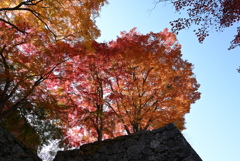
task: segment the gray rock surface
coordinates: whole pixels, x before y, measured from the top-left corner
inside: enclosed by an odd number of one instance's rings
[[[41,161],[41,160],[38,156],[28,149],[16,139],[9,133],[6,130],[1,127],[0,128],[0,161]]]
[[[131,135],[121,136],[111,140],[105,140],[101,142],[97,142],[83,145],[79,149],[66,151],[59,151],[55,157],[54,161],[202,161],[202,160],[185,139],[182,134],[173,123],[172,123],[160,128],[155,130],[149,131],[144,131]]]

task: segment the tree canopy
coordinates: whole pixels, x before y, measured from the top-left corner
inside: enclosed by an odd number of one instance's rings
[[[36,27],[43,32],[50,34],[56,39],[69,38],[77,38],[81,40],[91,40],[97,37],[100,33],[95,23],[95,19],[98,15],[99,11],[103,5],[108,2],[105,0],[72,0],[68,1],[64,0],[13,0],[5,0],[0,3],[0,21],[4,22],[14,28],[20,32],[25,33],[25,26],[18,26],[19,23],[24,23]]]
[[[209,35],[209,31],[213,29],[217,31],[224,31],[224,29],[229,27],[239,22],[240,20],[240,0],[173,0],[171,1],[175,7],[175,11],[180,12],[186,10],[189,17],[187,18],[179,18],[169,23],[172,25],[172,31],[176,33],[181,30],[189,27],[194,24],[201,26],[197,30],[193,30],[198,38],[199,42],[203,42],[205,38]],[[240,27],[238,27],[234,38],[231,42],[229,49],[233,49],[238,46],[240,46]],[[159,0],[154,2],[157,3],[168,0]]]
[[[68,1],[62,0],[51,1],[47,0],[5,0],[0,5],[0,124],[10,131],[21,141],[29,147],[36,150],[36,146],[46,143],[50,139],[62,138],[66,135],[68,145],[77,146],[83,143],[110,138],[124,134],[129,134],[143,130],[157,128],[174,121],[180,129],[184,129],[184,115],[190,111],[190,105],[200,98],[199,86],[192,71],[193,65],[187,61],[181,58],[181,47],[174,34],[166,29],[162,32],[156,33],[140,34],[135,28],[128,32],[122,32],[120,37],[107,43],[99,43],[94,40],[100,34],[95,24],[95,18],[101,8],[108,1],[104,0],[72,0]]]
[[[36,29],[24,24],[18,24],[18,26],[24,25],[26,34],[17,31],[9,25],[3,22],[0,22],[0,95],[0,124],[9,130],[23,142],[28,144],[31,143],[32,148],[36,148],[35,146],[40,143],[39,137],[32,125],[38,122],[38,125],[44,124],[39,121],[44,119],[51,112],[59,112],[61,109],[54,100],[42,84],[42,82],[48,79],[57,66],[64,62],[67,54],[66,50],[68,45],[62,42],[50,43],[49,37],[45,36],[46,33],[40,32]],[[30,115],[35,118],[29,121],[29,114]],[[45,42],[49,42],[47,46],[46,46]],[[39,128],[38,128],[40,130],[44,130]],[[41,119],[37,120],[37,118]]]
[[[67,54],[74,54],[73,50],[78,49],[76,46],[92,40],[101,35],[95,24],[95,20],[101,8],[108,1],[104,0],[91,0],[81,1],[75,0],[71,1],[59,0],[55,1],[45,0],[5,0],[0,2],[0,124],[10,131],[21,141],[31,148],[36,150],[37,146],[46,142],[50,139],[59,138],[61,134],[59,128],[53,124],[58,120],[53,120],[55,114],[61,112],[65,107],[59,105],[46,88],[43,82],[50,78],[56,67],[63,63],[67,58],[72,57]],[[68,47],[75,43],[75,47]],[[60,78],[55,78],[51,77],[51,79],[62,79]]]
[[[178,43],[174,34],[165,30],[159,33],[150,33],[145,35],[138,33],[135,28],[128,32],[122,32],[120,37],[115,41],[107,43],[101,43],[93,42],[91,50],[85,50],[85,54],[77,56],[67,61],[63,68],[58,69],[56,75],[63,75],[67,81],[56,80],[48,82],[50,91],[51,89],[57,96],[59,91],[65,97],[61,97],[60,102],[70,107],[67,118],[68,125],[65,131],[70,145],[76,146],[87,142],[109,138],[124,134],[129,134],[143,130],[158,128],[170,122],[175,122],[180,129],[184,129],[184,115],[190,111],[190,105],[200,98],[200,94],[198,91],[199,85],[196,80],[192,71],[192,64],[181,58],[181,47]]]

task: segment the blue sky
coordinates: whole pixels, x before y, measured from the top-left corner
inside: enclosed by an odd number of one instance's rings
[[[177,37],[182,47],[183,58],[194,64],[194,72],[198,81],[201,85],[199,90],[202,94],[201,99],[191,106],[191,112],[186,115],[187,129],[183,131],[185,137],[191,145],[204,161],[239,161],[240,146],[240,100],[239,96],[240,90],[240,74],[236,70],[240,65],[240,47],[230,51],[227,50],[233,37],[236,32],[237,24],[221,33],[212,31],[203,44],[199,44],[196,37],[192,31],[196,28],[193,27],[188,30],[181,31]],[[164,28],[170,28],[169,21],[177,19],[179,17],[184,17],[184,13],[181,14],[175,13],[173,6],[168,2],[163,2],[157,5],[155,9],[150,11],[154,6],[154,0],[109,0],[109,4],[102,9],[100,16],[97,20],[97,24],[101,32],[101,37],[97,40],[100,42],[115,40],[121,31],[128,31],[134,27],[137,27],[139,32],[144,34],[151,31],[156,32],[163,31]]]

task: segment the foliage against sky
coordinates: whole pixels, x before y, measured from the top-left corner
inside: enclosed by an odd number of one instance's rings
[[[56,39],[67,38],[71,38],[75,37],[81,40],[86,40],[93,39],[99,36],[100,32],[95,24],[95,19],[98,15],[101,8],[108,1],[104,0],[68,0],[70,1],[62,0],[2,0],[0,4],[0,21],[4,22],[10,25],[17,30],[24,33],[25,31],[24,26],[18,26],[17,23],[24,23],[36,27],[43,32],[50,34]]]
[[[186,10],[188,14],[188,18],[179,18],[171,22],[173,32],[178,33],[180,30],[188,28],[193,24],[201,26],[196,30],[193,30],[198,38],[199,42],[203,42],[204,39],[209,35],[209,31],[213,30],[218,31],[224,31],[224,29],[229,27],[234,24],[239,23],[240,19],[240,0],[172,0],[173,3],[177,12],[182,12],[180,11]],[[238,27],[234,38],[231,42],[229,49],[232,49],[240,45],[240,27]],[[159,0],[155,2],[157,3],[162,2],[166,0]]]
[[[71,57],[68,53],[74,54],[72,51],[67,51],[69,44],[62,41],[52,41],[64,39],[73,42],[71,43],[82,42],[80,43],[91,41],[101,34],[95,24],[95,20],[101,8],[108,1],[102,0],[87,0],[82,1],[74,0],[70,1],[60,0],[53,1],[47,0],[5,0],[0,3],[0,65],[0,113],[1,125],[5,127],[27,145],[36,150],[36,146],[42,144],[41,141],[55,137],[53,133],[47,136],[46,131],[54,131],[54,126],[49,121],[41,122],[49,118],[54,118],[54,114],[62,110],[62,109],[44,86],[43,82],[50,77],[55,68],[66,60],[66,56]]]
[[[159,33],[151,33],[144,35],[139,33],[134,29],[128,33],[123,31],[121,36],[115,41],[107,43],[101,43],[93,42],[92,46],[92,50],[86,50],[86,54],[77,56],[67,62],[68,69],[59,68],[56,73],[58,75],[64,75],[67,81],[64,82],[60,80],[49,81],[49,86],[57,96],[59,92],[65,96],[59,101],[64,104],[66,101],[68,106],[72,106],[69,112],[66,133],[68,137],[69,144],[76,146],[90,141],[106,139],[125,134],[129,134],[143,130],[158,128],[170,122],[175,122],[180,129],[184,129],[184,115],[189,112],[191,104],[200,98],[200,94],[198,91],[199,86],[192,72],[192,64],[181,58],[180,46],[177,41],[175,35],[165,30]]]
[[[83,1],[65,1],[61,0],[55,1],[42,0],[14,1],[7,0],[0,4],[0,90],[0,115],[1,123],[25,143],[32,143],[31,148],[36,148],[45,138],[44,128],[52,131],[57,127],[50,123],[58,120],[55,125],[62,128],[68,138],[69,143],[74,146],[94,140],[100,140],[128,133],[128,134],[143,130],[157,128],[174,121],[180,129],[184,129],[184,115],[189,112],[191,104],[200,98],[200,94],[197,90],[199,86],[192,72],[192,64],[181,59],[180,47],[174,34],[165,30],[159,33],[140,34],[134,29],[129,32],[122,32],[122,36],[115,41],[107,43],[98,43],[93,41],[99,34],[94,19],[101,7],[106,1],[102,0],[96,1],[89,0]],[[84,41],[92,42],[91,48],[85,46]],[[39,127],[43,123],[41,119],[45,121],[44,125],[49,127]],[[33,123],[37,123],[38,127],[33,127]],[[60,41],[52,41],[53,37]],[[69,41],[61,41],[65,37]],[[12,126],[12,122],[19,123]]]
[[[36,133],[34,135],[34,129],[30,127],[26,117],[27,113],[33,113],[34,116],[37,113],[42,117],[51,111],[58,112],[58,107],[56,103],[43,85],[42,87],[42,82],[49,78],[56,67],[65,61],[66,50],[67,44],[65,46],[62,42],[50,43],[50,38],[44,33],[39,31],[35,28],[30,27],[25,24],[18,24],[18,27],[24,25],[26,34],[17,31],[9,25],[3,22],[0,22],[0,116],[1,124],[17,136],[21,135],[21,130],[25,135],[28,130],[30,132],[26,135],[19,139],[24,142],[29,142],[34,144],[34,141],[39,141],[38,139],[33,137]],[[28,134],[29,134],[33,140],[30,139],[26,140],[21,139],[26,139]],[[37,121],[35,120],[31,120],[32,123]],[[9,122],[16,122],[13,124]],[[24,132],[23,129],[27,131]]]

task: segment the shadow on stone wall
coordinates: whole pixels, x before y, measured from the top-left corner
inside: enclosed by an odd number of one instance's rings
[[[9,133],[4,129],[1,126],[0,128],[0,161],[41,161],[41,159],[35,154],[30,150],[28,149],[21,143],[16,139]]]
[[[202,160],[185,139],[182,134],[173,123],[172,123],[160,128],[155,130],[149,131],[144,131],[131,135],[121,136],[111,140],[105,140],[101,142],[97,142],[83,145],[79,149],[66,151],[59,151],[55,157],[54,161],[202,161]]]
[[[198,155],[192,148],[188,143],[181,133],[173,123],[172,123],[160,128],[155,130],[149,131],[144,131],[130,135],[122,136],[116,138],[111,140],[105,140],[101,142],[97,142],[83,145],[79,149],[66,151],[59,151],[55,157],[54,161],[138,161],[203,161]],[[41,159],[35,154],[28,149],[4,129],[0,126],[0,161],[40,161]]]

